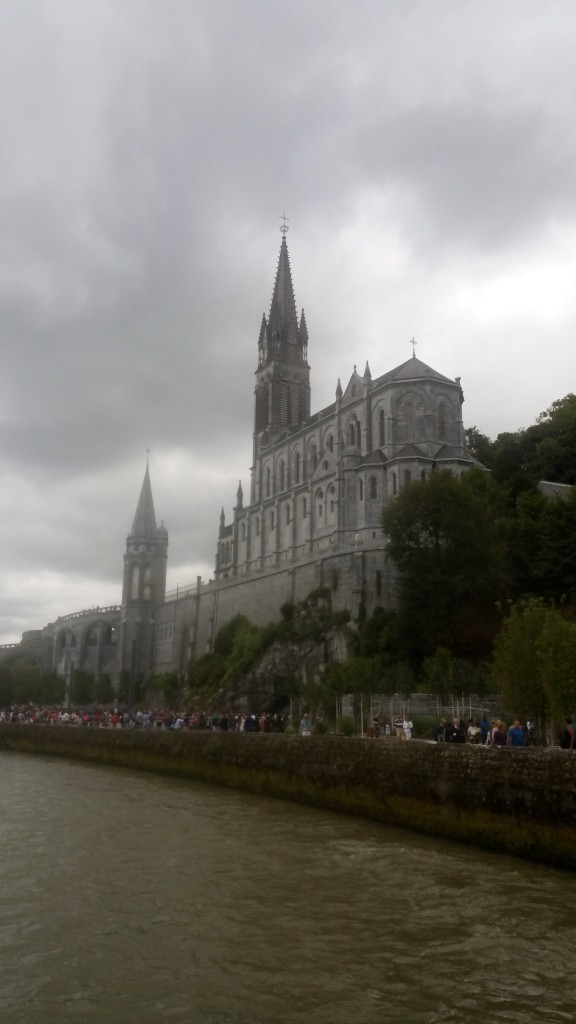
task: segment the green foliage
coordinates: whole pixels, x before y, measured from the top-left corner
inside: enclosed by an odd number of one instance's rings
[[[41,703],[52,705],[60,705],[64,703],[65,697],[66,687],[64,678],[58,675],[54,669],[43,672],[41,690],[42,694]]]
[[[0,708],[4,708],[10,706],[14,701],[14,686],[10,667],[0,661]]]
[[[566,619],[559,609],[534,598],[513,605],[493,648],[495,673],[510,710],[536,721],[541,735],[544,735],[546,723],[551,715],[563,716],[573,711],[576,700],[576,683],[574,677],[574,666],[576,662],[576,624]]]
[[[342,716],[340,723],[340,734],[346,737],[351,737],[355,735],[355,725],[354,718],[350,716]]]
[[[82,706],[93,702],[95,683],[93,673],[80,669],[75,669],[72,677],[70,689],[70,704]]]
[[[388,541],[388,552],[397,569],[399,578],[399,636],[403,652],[417,662],[444,646],[454,656],[481,658],[489,654],[499,621],[495,603],[507,595],[509,581],[502,511],[505,501],[504,494],[483,471],[473,469],[459,478],[447,471],[438,471],[404,489],[383,511],[382,522]]]
[[[96,703],[104,705],[112,702],[114,698],[114,692],[110,676],[103,672],[99,677],[95,684],[94,694]]]

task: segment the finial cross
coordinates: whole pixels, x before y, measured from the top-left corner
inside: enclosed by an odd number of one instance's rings
[[[145,451],[147,455],[147,465],[149,461],[149,456],[151,453],[151,451],[149,447],[145,450]]]
[[[286,217],[285,212],[280,217],[280,218],[283,222],[282,226],[280,227],[280,231],[284,236],[288,231],[289,229],[286,223],[289,218]]]
[[[413,356],[415,359],[415,347],[418,343],[416,342],[414,336],[409,342],[410,345],[411,343],[413,350]]]

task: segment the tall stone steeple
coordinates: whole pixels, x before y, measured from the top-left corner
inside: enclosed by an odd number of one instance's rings
[[[261,444],[270,443],[285,427],[296,427],[310,417],[310,370],[307,360],[308,333],[303,311],[299,322],[296,308],[286,236],[287,228],[285,224],[281,229],[283,235],[269,316],[262,319],[258,344],[259,356],[255,392],[255,428],[256,454]]]
[[[131,530],[127,538],[124,565],[120,639],[121,647],[119,662],[122,669],[130,672],[135,689],[152,672],[155,617],[155,608],[164,601],[165,595],[168,541],[168,533],[163,524],[157,526],[149,474],[149,467],[147,463],[139,498]]]

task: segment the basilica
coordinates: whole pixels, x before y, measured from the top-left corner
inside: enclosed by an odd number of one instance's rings
[[[367,362],[360,373],[355,366],[349,380],[335,382],[334,403],[311,413],[309,338],[305,315],[297,310],[284,225],[269,315],[263,316],[257,336],[251,476],[246,497],[240,482],[229,522],[222,508],[217,534],[214,578],[166,593],[168,533],[163,524],[157,525],[148,465],[125,550],[121,605],[103,609],[90,609],[60,618],[29,638],[50,648],[48,660],[66,678],[77,668],[110,675],[117,684],[123,672],[140,682],[155,674],[177,671],[182,677],[197,658],[212,650],[217,630],[239,611],[259,625],[279,617],[282,604],[300,600],[319,587],[329,590],[333,609],[346,609],[353,619],[394,604],[394,577],[387,559],[380,523],[382,507],[403,489],[441,467],[461,475],[476,461],[466,450],[462,416],[463,393],[460,378],[449,379],[413,355],[400,365],[374,377]]]

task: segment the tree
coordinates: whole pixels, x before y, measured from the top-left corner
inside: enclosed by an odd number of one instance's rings
[[[95,684],[95,701],[99,704],[108,704],[112,702],[114,698],[114,691],[110,676],[106,673],[102,673],[97,680]]]
[[[5,708],[10,706],[14,700],[14,687],[10,668],[7,664],[0,663],[0,708]]]
[[[94,696],[94,677],[92,673],[82,669],[75,669],[72,678],[70,692],[70,700],[72,704],[80,706],[90,704]]]
[[[563,717],[571,711],[576,700],[576,682],[574,678],[574,666],[576,662],[576,624],[568,620],[559,609],[535,597],[512,605],[494,645],[494,665],[496,676],[511,711],[535,721],[541,738],[545,736],[547,724],[551,716]]]
[[[35,662],[23,656],[17,660],[12,666],[11,674],[13,686],[13,695],[15,703],[38,702],[42,701],[42,670]]]
[[[398,572],[399,616],[401,642],[406,654],[418,661],[433,654],[440,646],[454,656],[483,658],[489,655],[500,618],[496,603],[507,595],[509,584],[504,523],[505,495],[485,472],[473,468],[459,479],[448,471],[436,471],[425,480],[406,485],[399,495],[384,508],[381,523],[388,541],[388,553]]]
[[[535,722],[541,736],[545,736],[546,724],[550,709],[548,697],[539,668],[538,639],[542,631],[546,615],[546,607],[542,601],[534,598],[511,606],[509,614],[503,623],[494,645],[494,668],[497,685],[501,690],[511,711]]]

